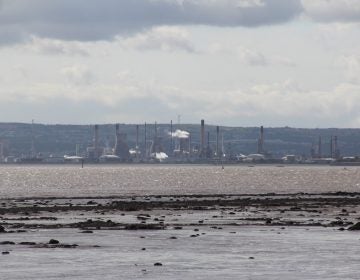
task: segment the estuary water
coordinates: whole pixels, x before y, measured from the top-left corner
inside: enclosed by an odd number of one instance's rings
[[[229,194],[286,193],[295,193],[302,192],[315,193],[334,192],[341,191],[360,192],[360,167],[309,166],[299,165],[292,165],[278,166],[274,165],[236,166],[226,166],[223,170],[221,166],[205,165],[85,165],[83,169],[78,165],[1,165],[0,170],[0,198],[52,197],[87,197],[110,196],[149,195]]]
[[[271,215],[270,209],[251,208],[234,210],[226,207],[218,207],[211,210],[179,209],[151,209],[132,212],[85,210],[64,211],[6,212],[0,216],[0,223],[7,231],[0,234],[0,279],[32,279],[36,280],[59,279],[109,280],[118,279],[204,279],[208,280],[227,279],[278,280],[359,279],[359,232],[343,230],[339,232],[338,227],[269,225],[256,219],[257,215]],[[277,193],[296,193],[301,192],[318,193],[342,191],[360,192],[360,167],[301,166],[287,165],[225,166],[185,165],[87,165],[83,168],[78,165],[2,165],[0,169],[0,198],[17,198],[48,197],[75,197],[96,197],[140,195],[238,194]],[[54,223],[58,225],[92,220],[140,223],[139,214],[147,216],[150,224],[162,220],[168,226],[163,230],[112,230],[100,227],[85,233],[82,228],[54,227],[39,227],[40,223]],[[289,219],[290,215],[298,219],[327,220],[331,211],[336,213],[336,221],[341,218],[345,222],[351,220],[357,221],[359,211],[356,205],[348,210],[337,206],[332,209],[324,208],[309,212],[299,210],[285,211],[278,208],[273,209],[281,219]],[[51,238],[65,244],[78,244],[76,248],[53,248],[27,245],[22,242],[34,242],[38,244],[47,244]],[[3,200],[2,205],[15,207],[26,200]],[[254,218],[256,225],[241,224],[240,219],[245,218]],[[217,227],[213,220],[218,218],[230,221]],[[34,227],[18,228],[22,223],[34,224]],[[38,203],[29,199],[28,205]],[[163,265],[154,266],[155,262]]]

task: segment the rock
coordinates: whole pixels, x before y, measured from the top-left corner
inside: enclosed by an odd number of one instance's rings
[[[143,251],[144,251],[147,249],[145,248],[140,249]]]
[[[335,221],[330,222],[330,224],[328,225],[333,226],[340,226],[344,224],[343,221],[339,220]]]
[[[93,233],[93,231],[89,230],[85,230],[80,233]]]
[[[154,266],[162,266],[162,263],[158,262],[154,263]]]
[[[348,228],[348,230],[353,231],[355,231],[360,230],[360,222],[357,223],[352,226]]]
[[[4,227],[0,225],[0,233],[5,233],[6,231]]]
[[[7,251],[3,251],[2,254],[3,255],[7,255],[11,253]]]
[[[19,245],[27,245],[31,246],[36,245],[36,242],[20,242]]]
[[[180,226],[179,226],[175,226],[174,229],[176,230],[180,230],[184,228]]]
[[[59,248],[75,248],[79,246],[76,244],[62,244],[64,245],[60,245]]]
[[[56,245],[54,244],[59,244],[60,242],[58,240],[52,239],[49,241],[49,244]]]
[[[2,241],[4,242],[0,242],[0,245],[15,245],[15,242],[9,241]]]
[[[152,224],[129,224],[125,226],[126,231],[127,230],[160,230],[164,229],[164,226],[160,225]]]
[[[171,237],[169,238],[171,239],[177,239],[177,237],[173,236]]]

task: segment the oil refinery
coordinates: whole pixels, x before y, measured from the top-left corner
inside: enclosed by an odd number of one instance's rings
[[[186,163],[209,164],[273,163],[278,164],[343,164],[356,165],[359,160],[357,156],[347,155],[341,156],[339,145],[339,139],[337,135],[332,135],[326,139],[321,135],[314,139],[307,148],[308,152],[299,153],[294,148],[279,152],[274,149],[274,143],[280,146],[282,140],[266,140],[266,130],[263,125],[257,128],[258,133],[257,137],[250,139],[241,138],[234,134],[234,129],[212,125],[206,125],[203,118],[198,125],[183,125],[179,123],[174,125],[172,121],[168,124],[146,123],[131,126],[117,123],[112,125],[94,125],[88,126],[87,135],[82,135],[79,130],[75,132],[79,142],[67,144],[75,148],[66,150],[62,155],[60,151],[50,151],[45,152],[41,150],[42,146],[39,139],[37,129],[38,125],[31,123],[29,133],[28,142],[23,141],[23,146],[28,146],[28,152],[17,153],[10,149],[11,145],[9,140],[0,136],[0,163],[6,163],[135,163]],[[60,142],[57,137],[55,142]],[[289,144],[284,141],[284,146]],[[47,141],[46,145],[50,145]]]

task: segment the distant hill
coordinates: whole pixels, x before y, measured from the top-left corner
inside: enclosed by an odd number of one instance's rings
[[[338,136],[338,146],[342,155],[346,156],[355,155],[360,155],[360,129],[338,129],[334,128],[324,129],[303,129],[297,128],[283,127],[281,128],[265,128],[265,149],[277,157],[287,154],[306,155],[310,155],[310,151],[313,144],[317,145],[319,136],[322,136],[322,149],[323,155],[330,154],[330,136]],[[75,153],[76,144],[80,144],[80,151],[85,152],[86,148],[92,145],[93,135],[93,126],[87,125],[56,125],[34,124],[33,128],[34,142],[36,151],[47,155],[51,154],[59,156],[66,154],[70,155]],[[4,151],[5,155],[12,155],[16,156],[29,154],[31,147],[31,124],[17,123],[0,123],[0,142],[4,143]],[[221,127],[221,131],[224,136],[224,147],[227,154],[234,154],[241,153],[245,154],[256,153],[257,149],[257,139],[259,136],[259,128],[255,127]],[[115,144],[115,125],[111,124],[100,125],[100,144],[104,147],[113,147]],[[200,125],[188,124],[181,124],[179,128],[174,124],[174,129],[180,129],[190,132],[192,145],[199,145],[200,139]],[[120,124],[120,131],[127,134],[128,143],[130,148],[135,147],[136,139],[136,125],[124,124]],[[165,151],[168,152],[170,148],[170,124],[158,124],[158,134],[163,137],[163,146]],[[216,127],[206,125],[206,132],[210,132],[210,144],[214,149],[216,141]],[[139,145],[143,150],[144,144],[144,124],[139,126]],[[147,125],[147,137],[149,141],[154,137],[154,124]]]

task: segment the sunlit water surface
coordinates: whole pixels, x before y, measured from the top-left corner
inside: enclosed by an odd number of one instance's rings
[[[277,166],[273,165],[265,166],[260,165],[254,166],[225,166],[225,170],[218,166],[182,165],[88,165],[83,168],[78,165],[32,165],[8,166],[2,165],[0,169],[0,197],[39,197],[58,196],[63,197],[141,195],[153,195],[157,194],[168,195],[195,194],[249,194],[274,192],[279,193],[291,193],[302,192],[317,193],[343,191],[360,191],[360,167],[304,166],[289,165],[285,166]]]

